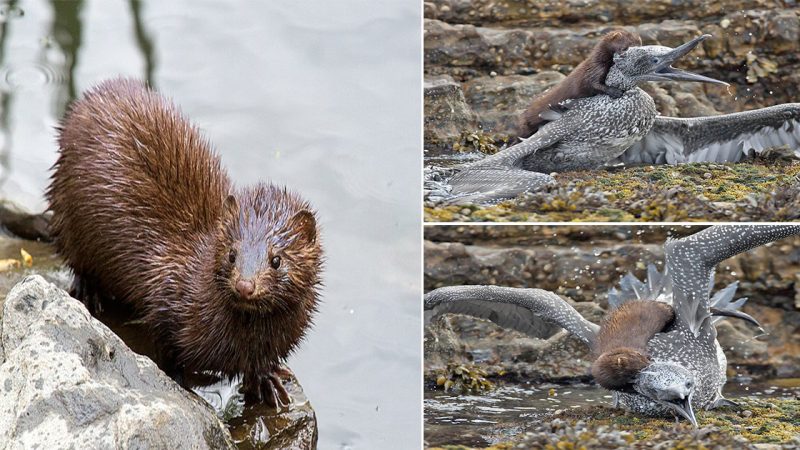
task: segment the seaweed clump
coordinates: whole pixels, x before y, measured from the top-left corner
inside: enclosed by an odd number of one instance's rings
[[[494,388],[494,384],[487,379],[488,373],[484,370],[475,366],[469,366],[462,364],[449,364],[436,378],[436,385],[441,388],[446,392],[465,393],[476,393],[488,391]]]

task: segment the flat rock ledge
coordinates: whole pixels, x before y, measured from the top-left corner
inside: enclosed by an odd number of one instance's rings
[[[174,449],[235,448],[229,433],[209,405],[181,388],[168,377],[149,359],[133,352],[112,331],[91,316],[81,303],[37,275],[28,277],[14,287],[6,298],[0,323],[0,446],[7,449],[104,448]]]

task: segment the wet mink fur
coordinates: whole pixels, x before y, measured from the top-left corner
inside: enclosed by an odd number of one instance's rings
[[[565,100],[588,97],[600,94],[606,94],[618,99],[624,92],[616,88],[605,86],[605,80],[608,72],[613,63],[613,55],[632,46],[641,46],[641,40],[638,36],[623,29],[609,31],[591,51],[587,58],[583,61],[565,78],[560,82],[535,98],[519,119],[517,129],[517,138],[527,138],[535,134],[544,121],[540,116],[541,113]]]
[[[591,372],[596,382],[607,389],[625,391],[635,379],[638,373],[651,362],[647,354],[647,343],[656,333],[661,332],[670,326],[674,319],[674,313],[670,305],[656,301],[628,301],[615,310],[604,320],[593,344],[593,353],[597,358],[592,365]]]
[[[59,130],[60,153],[46,195],[53,213],[51,228],[57,250],[74,272],[73,294],[91,307],[98,297],[131,303],[155,334],[165,359],[161,367],[180,380],[184,371],[213,371],[231,378],[242,373],[246,397],[272,403],[290,401],[279,377],[285,371],[279,366],[303,338],[316,310],[323,258],[315,213],[303,199],[284,188],[262,183],[236,190],[211,146],[171,102],[134,80],[116,79],[99,84],[72,105]]]

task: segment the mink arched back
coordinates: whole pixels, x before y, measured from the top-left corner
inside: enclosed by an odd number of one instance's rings
[[[592,354],[596,357],[591,369],[596,382],[607,389],[616,390],[623,390],[632,383],[638,373],[648,365],[650,360],[647,354],[647,343],[657,333],[664,331],[674,321],[674,312],[671,306],[658,301],[629,301],[610,313],[603,322],[592,346]]]
[[[322,262],[322,253],[315,214],[307,202],[286,188],[263,183],[236,190],[209,143],[170,101],[135,80],[114,79],[93,88],[72,105],[60,128],[60,151],[47,195],[53,215],[50,227],[58,250],[76,274],[75,293],[84,298],[98,293],[133,305],[155,336],[166,359],[161,367],[176,377],[175,369],[214,371],[232,377],[241,373],[255,396],[269,399],[274,387],[284,399],[275,372],[306,334],[316,309]],[[248,286],[245,293],[235,286]]]
[[[524,113],[518,118],[517,138],[527,138],[534,134],[545,120],[539,116],[553,105],[557,105],[564,100],[595,96],[599,94],[607,94],[617,98],[623,94],[617,89],[606,86],[605,79],[612,64],[614,54],[623,51],[629,47],[642,45],[640,37],[624,29],[616,29],[604,35],[594,47],[586,59],[579,64],[569,75],[556,85],[534,98]]]

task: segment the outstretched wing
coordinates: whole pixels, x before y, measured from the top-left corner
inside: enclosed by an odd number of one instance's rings
[[[716,265],[728,258],[748,250],[791,235],[800,234],[800,225],[722,225],[708,228],[685,238],[668,241],[665,245],[666,264],[673,283],[673,307],[676,313],[676,320],[682,322],[697,336],[705,321],[711,316],[709,302],[710,283],[713,283],[713,275]]]
[[[761,153],[767,149],[786,145],[800,158],[800,103],[778,105],[756,110],[722,115],[693,118],[675,118],[658,116],[648,134],[625,151],[616,161],[628,164],[675,164],[689,162],[736,162],[746,157]]]
[[[507,199],[514,198],[523,193],[536,191],[555,182],[554,178],[547,174],[528,171],[518,168],[507,167],[503,168],[472,168],[468,171],[461,172],[450,180],[452,198],[447,201],[448,204],[492,204]]]
[[[537,133],[517,144],[464,167],[449,180],[453,197],[448,203],[460,204],[475,203],[491,203],[515,197],[521,193],[538,190],[547,185],[554,183],[554,179],[546,174],[527,171],[521,168],[522,161],[529,156],[557,144],[564,136],[564,127],[556,127],[550,122],[541,127]],[[561,117],[557,113],[550,111],[557,116],[550,119],[556,120]]]
[[[541,321],[564,328],[589,346],[600,327],[584,319],[572,306],[555,294],[546,290],[488,286],[456,286],[436,289],[426,294],[424,300],[425,320],[429,321],[432,317],[446,313],[459,313],[487,319],[501,326],[519,331],[535,337],[541,337],[543,333]]]

